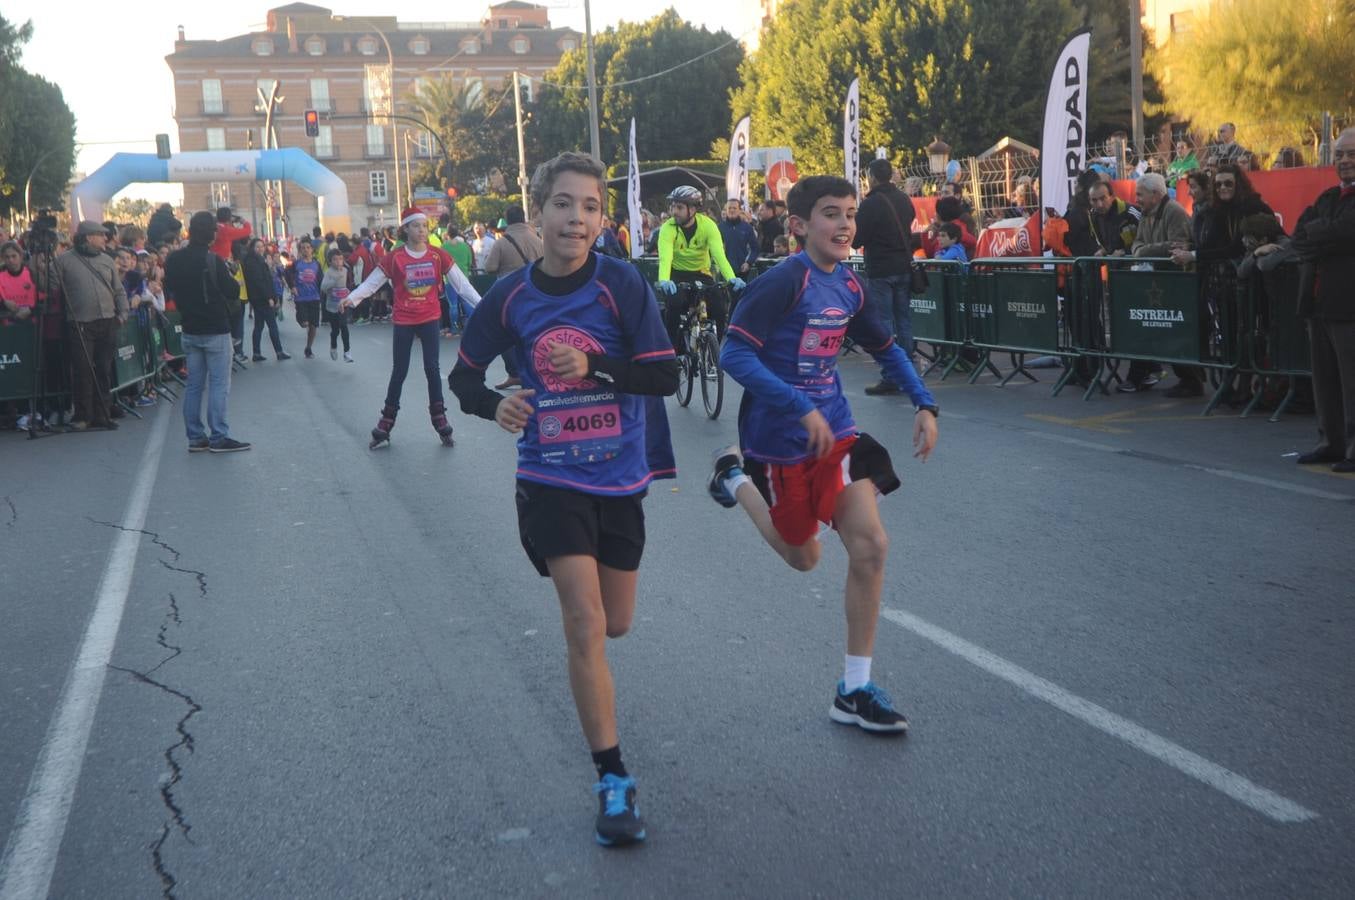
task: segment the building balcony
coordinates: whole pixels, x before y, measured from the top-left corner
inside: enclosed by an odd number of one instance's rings
[[[223,100],[207,101],[200,101],[199,108],[200,115],[205,116],[224,116],[228,115],[228,104]]]
[[[331,114],[337,112],[335,102],[332,98],[319,98],[321,99],[310,98],[307,103],[306,109],[313,109],[322,114]]]
[[[377,195],[369,193],[366,198],[367,205],[372,206],[380,206],[389,204],[392,202],[389,194]]]
[[[382,159],[388,159],[391,155],[390,149],[384,146],[377,146],[367,145],[364,149],[364,158],[369,160]]]
[[[331,161],[340,159],[340,151],[338,147],[332,146],[322,148],[317,146],[312,150],[312,156],[318,160],[329,160]]]

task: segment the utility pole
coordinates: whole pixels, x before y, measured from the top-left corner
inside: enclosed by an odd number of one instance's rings
[[[513,72],[517,145],[518,151],[518,181],[521,197],[521,201],[525,217],[530,219],[530,213],[528,195],[528,185],[525,151],[524,126],[522,112],[520,90],[520,72]]]
[[[585,22],[587,80],[588,86],[590,140],[591,152],[594,157],[600,159],[600,143],[593,37],[591,27],[591,10],[589,0],[584,0]]]
[[[1141,0],[1129,0],[1130,16],[1131,117],[1134,146],[1140,163],[1146,158],[1143,112],[1143,65],[1141,9]]]

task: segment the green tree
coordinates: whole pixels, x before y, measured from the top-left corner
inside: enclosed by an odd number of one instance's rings
[[[443,186],[454,183],[465,193],[480,193],[493,188],[491,173],[497,169],[507,178],[507,188],[516,185],[517,157],[516,126],[511,77],[502,83],[473,88],[457,81],[450,74],[424,84],[419,91],[410,94],[405,102],[414,117],[422,119],[440,136],[449,158],[441,159],[441,148],[434,142],[433,151],[435,159],[421,163],[414,174],[416,181]]]
[[[909,163],[922,157],[922,148],[938,133],[960,154],[978,153],[1005,134],[1037,142],[1050,70],[1067,35],[1082,25],[1087,15],[1068,0],[1034,0],[1021,4],[989,0],[788,0],[765,33],[760,50],[742,66],[743,85],[732,94],[733,117],[752,113],[754,144],[793,146],[801,172],[838,172],[842,168],[841,110],[851,78],[861,77],[861,131],[863,148],[890,147],[897,162]]]
[[[627,159],[630,117],[637,119],[637,153],[641,159],[705,157],[714,139],[728,136],[730,125],[729,93],[738,83],[743,49],[728,32],[694,28],[671,8],[643,23],[622,23],[595,36],[595,68],[599,91],[599,133],[603,163],[612,164]],[[590,147],[585,52],[582,48],[565,54],[539,91],[533,126],[547,152]],[[673,71],[666,70],[696,60]]]
[[[7,86],[0,98],[0,120],[11,123],[0,152],[3,168],[0,178],[0,202],[17,207],[23,207],[25,185],[31,172],[31,202],[34,207],[59,205],[75,166],[75,117],[65,102],[60,88],[43,78],[14,67],[6,77]]]
[[[1239,124],[1239,140],[1254,151],[1272,151],[1287,143],[1316,139],[1322,111],[1350,116],[1355,110],[1355,80],[1351,76],[1355,50],[1355,5],[1348,0],[1299,0],[1278,4],[1254,0],[1217,0],[1206,10],[1199,11],[1190,32],[1175,36],[1156,60],[1165,89],[1166,109],[1200,127],[1209,129],[1226,120]]]
[[[16,72],[22,72],[18,64],[21,57],[23,45],[32,37],[32,22],[27,22],[20,26],[16,26],[0,15],[0,183],[4,182],[8,163],[7,151],[15,122],[11,116],[3,114],[3,98],[9,96],[14,89],[14,76]]]
[[[121,225],[132,224],[145,228],[148,224],[151,215],[159,204],[143,198],[122,197],[105,207],[104,216],[105,221],[112,221]]]

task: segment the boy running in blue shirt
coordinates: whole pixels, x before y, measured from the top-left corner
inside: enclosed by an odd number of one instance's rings
[[[889,541],[879,516],[876,496],[900,487],[887,450],[868,435],[857,431],[835,363],[844,337],[849,337],[881,363],[887,378],[907,392],[917,409],[913,425],[914,455],[926,462],[937,440],[937,406],[902,348],[864,307],[864,289],[857,277],[843,264],[854,244],[857,201],[852,183],[836,176],[813,176],[797,182],[787,197],[790,227],[806,248],[751,282],[733,316],[721,356],[722,367],[745,388],[738,419],[740,446],[720,451],[709,486],[712,497],[724,507],[742,506],[769,545],[797,570],[811,571],[820,559],[819,522],[829,523],[837,530],[849,557],[845,599],[847,646],[843,681],[838,683],[829,715],[834,721],[881,733],[904,733],[909,725],[888,696],[869,679]]]
[[[633,621],[639,564],[645,541],[642,501],[651,480],[676,476],[662,397],[676,392],[679,369],[653,294],[636,267],[590,250],[601,231],[606,188],[603,164],[587,154],[567,152],[539,166],[531,182],[531,201],[539,210],[544,256],[495,282],[467,323],[457,365],[448,380],[464,411],[495,421],[505,430],[518,434],[517,501],[520,536],[528,557],[541,575],[552,578],[562,607],[571,689],[598,776],[596,840],[607,847],[643,841],[647,833],[635,803],[635,783],[622,763],[617,733],[614,688],[605,653],[606,639],[624,636]],[[519,351],[523,389],[505,397],[485,386],[485,367],[510,347]]]

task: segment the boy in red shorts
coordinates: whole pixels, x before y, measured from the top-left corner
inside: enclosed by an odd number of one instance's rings
[[[797,183],[787,197],[791,228],[806,248],[750,283],[733,315],[720,359],[723,367],[745,390],[739,413],[740,446],[719,452],[709,486],[712,497],[724,507],[742,506],[769,545],[797,570],[811,571],[820,560],[819,522],[836,528],[850,558],[845,595],[847,648],[843,680],[838,685],[829,715],[834,721],[881,733],[904,733],[909,725],[886,694],[870,680],[871,657],[879,614],[888,539],[878,513],[877,494],[887,494],[900,486],[887,451],[870,436],[857,431],[835,363],[844,338],[848,336],[883,365],[886,377],[907,392],[917,410],[913,425],[914,455],[926,462],[937,439],[938,407],[903,350],[864,305],[864,287],[844,264],[854,242],[857,201],[852,183],[835,176],[812,176]]]

